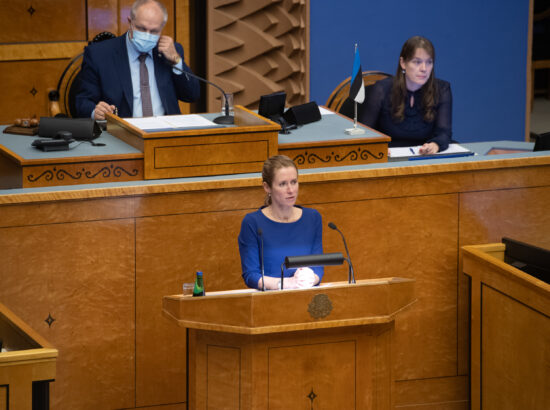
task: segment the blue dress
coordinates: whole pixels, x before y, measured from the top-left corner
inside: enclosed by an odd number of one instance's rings
[[[415,96],[412,108],[409,104],[405,104],[404,118],[403,122],[395,122],[392,116],[391,103],[391,91],[394,79],[390,77],[376,82],[374,85],[368,87],[365,102],[358,107],[358,121],[391,137],[390,147],[422,145],[427,142],[434,142],[438,144],[440,151],[447,149],[452,137],[452,95],[449,82],[435,79],[438,92],[438,101],[435,107],[435,119],[431,123],[423,120],[424,111],[421,104],[423,89],[421,88],[414,92],[408,91],[406,98],[408,102],[411,96]]]
[[[261,229],[263,238],[264,262],[264,272],[266,276],[275,277],[281,277],[281,266],[286,256],[297,256],[323,253],[322,240],[322,217],[316,209],[300,207],[303,215],[297,221],[290,223],[281,223],[273,221],[265,216],[261,211],[262,207],[256,211],[248,214],[243,219],[238,239],[243,278],[247,286],[251,288],[258,288],[258,282],[261,277],[260,250],[260,238],[257,230]],[[324,273],[323,267],[311,267],[321,280]],[[284,276],[289,277],[293,276],[296,269],[285,269]]]

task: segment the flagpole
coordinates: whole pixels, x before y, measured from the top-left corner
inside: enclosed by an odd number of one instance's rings
[[[365,133],[365,130],[362,128],[358,128],[357,125],[357,102],[354,98],[354,124],[353,128],[349,128],[344,131],[348,135],[360,135]],[[355,45],[354,55],[357,56],[357,52],[358,46],[356,42]],[[352,84],[351,84],[354,80],[354,78],[351,78],[350,87],[350,89]],[[361,82],[362,80],[362,73],[360,72],[357,74],[361,76]]]

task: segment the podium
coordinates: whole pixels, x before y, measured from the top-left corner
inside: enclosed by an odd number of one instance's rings
[[[470,379],[471,409],[524,409],[541,410],[550,408],[550,396],[548,385],[550,379],[549,352],[550,324],[550,285],[504,262],[506,245],[500,243],[466,246],[462,247],[462,271],[470,277],[471,293],[470,303],[471,325],[471,374]]]
[[[141,130],[118,116],[107,114],[107,130],[121,140],[143,152],[144,179],[177,178],[257,172],[261,170],[264,161],[271,156],[277,154],[278,135],[279,125],[241,106],[235,106],[235,126],[194,129],[180,129],[157,131],[153,132]]]
[[[261,292],[253,289],[208,293],[203,297],[175,295],[163,297],[163,313],[181,326],[188,328],[189,408],[198,409],[353,409],[389,409],[393,407],[392,344],[393,324],[395,315],[415,302],[413,280],[398,278],[360,280],[354,286],[344,282],[331,283],[308,289]]]
[[[2,304],[0,302],[0,339],[4,348],[10,351],[0,352],[0,409],[21,410],[28,410],[38,408],[49,408],[49,382],[55,379],[57,351],[45,340]]]

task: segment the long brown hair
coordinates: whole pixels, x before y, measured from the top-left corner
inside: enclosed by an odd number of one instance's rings
[[[276,171],[279,169],[289,167],[294,167],[298,174],[298,169],[293,160],[288,157],[284,155],[277,155],[269,158],[265,161],[263,166],[262,173],[262,182],[265,182],[271,189]],[[266,194],[265,205],[269,206],[272,202],[270,194]]]
[[[418,48],[424,49],[430,56],[434,62],[434,66],[427,81],[422,87],[422,97],[421,106],[424,111],[423,119],[427,122],[432,122],[435,118],[435,107],[438,95],[437,84],[435,80],[435,50],[433,44],[426,38],[419,36],[415,36],[408,39],[403,46],[400,55],[400,60],[398,61],[396,74],[394,78],[391,95],[392,117],[398,122],[402,122],[404,118],[404,113],[407,93],[406,80],[406,75],[400,64],[401,58],[406,62],[414,58],[415,53]]]

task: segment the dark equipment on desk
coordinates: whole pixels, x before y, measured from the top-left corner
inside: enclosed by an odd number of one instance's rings
[[[60,138],[57,134],[61,131],[66,131],[71,133],[74,140],[81,141],[91,141],[99,137],[102,131],[96,121],[90,118],[75,118],[53,117],[41,117],[39,125],[38,134],[40,137],[51,138]]]
[[[538,279],[550,285],[550,250],[542,248],[509,238],[503,236],[502,241],[506,246],[504,261],[509,264]]]
[[[316,266],[320,266],[339,265],[343,264],[345,259],[342,253],[339,252],[335,253],[330,253],[310,255],[296,256],[289,256],[285,257],[285,261],[281,265],[281,289],[284,289],[284,268],[288,269],[293,268],[307,267]]]
[[[72,137],[72,133],[65,131],[59,131],[54,138],[48,138],[38,139],[33,141],[32,146],[33,146],[46,152],[53,151],[69,150],[70,146],[69,144],[76,141]]]
[[[258,114],[278,123],[281,127],[280,133],[285,134],[290,134],[290,130],[297,128],[296,124],[289,124],[283,116],[286,99],[286,93],[283,91],[261,96],[258,110]]]
[[[310,102],[292,107],[287,110],[284,114],[283,117],[286,121],[289,124],[298,126],[307,124],[321,120],[321,114],[318,106],[315,101],[310,101]]]
[[[545,151],[550,150],[550,132],[546,132],[546,133],[536,135],[535,140],[535,144],[533,150],[534,151]]]

